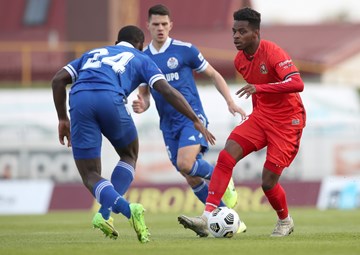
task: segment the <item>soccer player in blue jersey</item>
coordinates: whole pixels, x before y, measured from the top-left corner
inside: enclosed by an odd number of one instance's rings
[[[204,111],[193,75],[193,70],[206,76],[212,80],[218,90],[226,100],[229,111],[234,115],[236,112],[245,117],[245,112],[238,106],[234,102],[231,96],[227,85],[224,79],[206,60],[195,46],[190,43],[184,42],[170,38],[169,34],[173,24],[170,18],[170,12],[166,6],[159,4],[150,8],[148,12],[148,29],[151,35],[152,39],[151,43],[143,50],[159,67],[167,78],[167,81],[183,95],[196,113],[207,127],[208,121]],[[208,193],[208,186],[205,180],[209,180],[212,174],[214,167],[202,158],[203,154],[208,150],[208,143],[193,126],[190,121],[176,111],[157,91],[146,86],[139,86],[139,92],[138,99],[133,101],[133,110],[137,113],[141,113],[147,110],[150,105],[150,92],[153,96],[160,119],[160,128],[163,134],[163,138],[171,161],[177,170],[183,175],[195,194],[201,202],[205,203]],[[227,191],[224,195],[223,199],[226,205],[232,208],[236,205],[237,199],[237,194],[232,180],[230,180]],[[223,202],[220,206],[224,206]]]
[[[142,52],[144,37],[143,33],[137,26],[126,26],[119,31],[116,46],[107,46],[91,50],[85,53],[79,58],[72,61],[56,73],[52,81],[53,97],[59,121],[58,128],[60,143],[64,145],[67,138],[67,145],[72,147],[75,162],[84,184],[101,205],[99,212],[95,214],[92,223],[95,228],[99,228],[106,236],[116,239],[118,234],[114,227],[111,212],[121,213],[128,218],[136,233],[139,241],[144,243],[149,241],[149,232],[145,224],[144,215],[144,209],[142,205],[126,201],[123,196],[133,179],[138,153],[138,135],[132,118],[125,106],[128,95],[142,83],[148,84],[176,109],[189,118],[195,129],[202,133],[208,141],[213,144],[215,139],[202,122],[182,95],[167,83],[163,74],[152,60]],[[120,158],[111,176],[111,182],[101,176],[101,152],[102,134],[110,141]],[[69,95],[70,115],[71,123],[67,114],[66,97],[66,85],[73,83]]]

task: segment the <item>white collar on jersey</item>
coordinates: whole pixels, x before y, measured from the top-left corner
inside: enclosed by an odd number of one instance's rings
[[[117,44],[116,45],[124,46],[132,48],[134,48],[134,47],[131,43],[124,41],[122,41]]]
[[[158,52],[153,45],[153,41],[151,41],[150,45],[149,43],[149,48],[151,52],[153,55],[165,52],[168,47],[170,46],[171,42],[172,39],[169,36],[163,45]]]

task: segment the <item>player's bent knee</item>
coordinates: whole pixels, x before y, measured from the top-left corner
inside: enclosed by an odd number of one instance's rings
[[[270,160],[266,160],[265,165],[264,163],[264,168],[277,175],[281,175],[283,170],[284,170],[285,167],[283,166],[278,165],[269,161]]]
[[[191,171],[194,163],[189,161],[179,161],[177,162],[177,166],[178,172],[179,170],[182,174],[186,174],[188,175]]]

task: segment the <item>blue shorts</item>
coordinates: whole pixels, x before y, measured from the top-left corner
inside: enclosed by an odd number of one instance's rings
[[[163,136],[166,148],[169,158],[174,166],[177,168],[177,157],[178,149],[183,147],[200,144],[201,146],[201,152],[197,158],[201,158],[203,153],[208,152],[209,147],[207,142],[203,135],[197,130],[193,126],[192,122],[189,122],[189,124],[185,125],[178,133],[174,134],[173,132],[169,133],[167,132],[163,132]]]
[[[69,95],[71,127],[71,139],[74,158],[78,159],[99,158],[101,153],[102,134],[108,139],[115,148],[121,148],[125,147],[137,138],[137,131],[132,118],[130,114],[126,108],[123,100],[123,96],[114,91],[102,90],[83,90]]]

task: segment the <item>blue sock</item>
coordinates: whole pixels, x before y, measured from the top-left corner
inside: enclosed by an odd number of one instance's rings
[[[109,219],[111,211],[117,213],[121,213],[129,219],[131,215],[129,204],[118,192],[116,192],[112,184],[106,179],[103,179],[94,185],[93,192],[94,196],[101,205],[99,211],[102,215],[105,220]]]
[[[192,187],[192,189],[194,193],[203,204],[205,205],[208,194],[208,184],[204,181],[198,185],[194,187]],[[220,205],[218,206],[224,206],[226,205],[222,202],[224,201],[220,201]]]
[[[204,181],[198,185],[194,187],[192,187],[192,189],[194,193],[203,204],[205,205],[208,194],[208,184]]]
[[[127,163],[123,162],[124,161],[119,161],[113,172],[111,176],[111,182],[118,193],[123,196],[126,192],[128,189],[134,178],[135,171],[133,167]]]
[[[194,164],[189,174],[191,176],[196,176],[201,177],[209,181],[213,172],[214,166],[202,159],[197,159]]]

